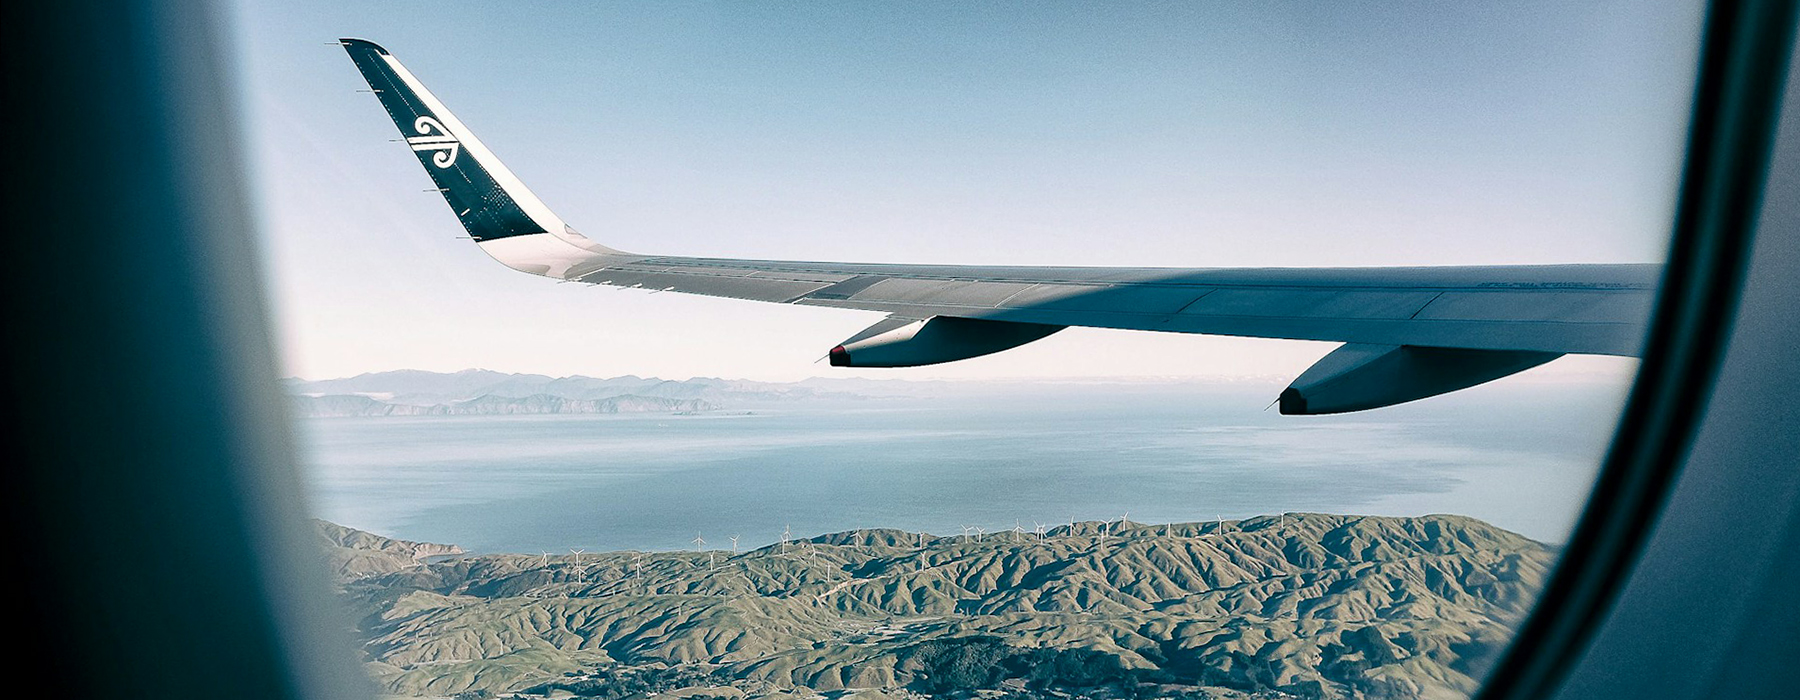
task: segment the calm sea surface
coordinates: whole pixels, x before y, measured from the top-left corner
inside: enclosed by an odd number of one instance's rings
[[[1338,417],[1284,417],[1264,408],[1280,387],[1215,385],[1053,385],[964,390],[933,398],[809,401],[742,407],[749,415],[426,417],[308,420],[300,432],[317,516],[391,537],[461,544],[477,552],[690,548],[697,533],[712,546],[758,546],[778,540],[785,527],[798,537],[869,526],[954,534],[966,525],[995,530],[1129,516],[1133,522],[1178,522],[1298,511],[1396,515],[1455,513],[1475,516],[1544,541],[1562,542],[1590,486],[1623,394],[1619,384],[1501,384],[1405,406]]]

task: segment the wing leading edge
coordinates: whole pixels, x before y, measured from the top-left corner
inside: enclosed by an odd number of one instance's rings
[[[757,301],[878,311],[890,316],[832,350],[834,366],[914,366],[974,357],[1015,347],[1069,326],[1339,342],[1348,344],[1313,367],[1282,395],[1283,413],[1331,413],[1389,405],[1478,384],[1541,364],[1564,354],[1637,355],[1660,272],[1659,265],[1598,265],[1231,269],[964,266],[769,261],[632,254],[606,247],[576,232],[547,208],[384,48],[362,39],[342,39],[343,45],[470,236],[491,256],[511,268],[561,280]]]

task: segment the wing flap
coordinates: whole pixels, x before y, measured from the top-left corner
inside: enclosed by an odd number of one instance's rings
[[[1580,291],[1564,290],[1548,291],[1541,290],[1525,293],[1514,291],[1459,291],[1445,292],[1416,315],[1421,319],[1476,321],[1538,321],[1568,323],[1602,323],[1624,319],[1649,317],[1651,300],[1649,294],[1604,290]]]
[[[787,302],[832,285],[829,281],[780,279],[743,276],[697,275],[680,272],[605,269],[585,274],[580,281],[594,284],[661,291],[672,291],[700,295],[769,302]]]
[[[1007,300],[1002,306],[1011,309],[1037,309],[1078,312],[1107,311],[1127,311],[1138,314],[1170,314],[1178,312],[1214,290],[1205,287],[1125,284],[1103,285],[1041,283]]]
[[[1006,282],[886,278],[849,297],[858,300],[905,303],[949,305],[964,307],[993,308],[1033,286],[1028,283]]]
[[[1424,345],[1442,347],[1632,356],[1639,352],[1644,327],[1642,321],[1587,323],[1532,320],[1484,320],[1480,321],[1309,316],[1270,316],[1149,313],[1126,306],[1106,310],[1033,307],[991,309],[931,304],[802,298],[795,303],[883,312],[908,317],[955,316],[1039,324],[1250,337],[1363,343],[1383,345]]]
[[[1185,309],[1181,313],[1198,316],[1251,316],[1292,318],[1409,319],[1432,302],[1441,292],[1430,291],[1296,289],[1220,289]]]

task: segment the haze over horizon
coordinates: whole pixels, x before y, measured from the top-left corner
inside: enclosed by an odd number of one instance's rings
[[[787,381],[813,376],[927,379],[1065,378],[1135,376],[1294,377],[1334,344],[1072,329],[1000,355],[910,370],[848,370],[814,362],[834,344],[880,318],[875,314],[556,284],[501,268],[468,242],[413,160],[333,39],[357,35],[385,44],[560,215],[597,240],[626,250],[778,259],[1149,266],[1346,266],[1653,261],[1661,258],[1685,129],[1698,9],[1624,3],[1531,3],[1507,7],[1231,6],[928,5],[840,7],[827,4],[556,4],[324,3],[299,6],[244,0],[234,4],[242,85],[283,374],[317,379],[399,368],[680,377],[708,376]],[[1631,361],[1587,358],[1555,362],[1527,377],[1623,375]]]
[[[315,382],[337,380],[399,372],[423,372],[446,375],[474,372],[490,372],[509,375],[529,375],[563,378],[583,377],[597,379],[632,377],[678,381],[708,379],[772,383],[776,384],[802,382],[812,379],[829,380],[858,380],[924,383],[934,382],[975,383],[1051,383],[1070,382],[1093,383],[1136,383],[1166,382],[1199,384],[1210,383],[1258,383],[1285,384],[1294,378],[1290,375],[1274,372],[1257,374],[1150,374],[1138,373],[1020,376],[904,376],[872,371],[857,372],[853,374],[824,373],[791,379],[764,379],[702,374],[671,376],[631,372],[605,375],[596,375],[578,372],[567,373],[501,370],[488,367],[468,367],[452,370],[432,370],[413,367],[399,367],[361,371],[344,375],[311,377],[289,374],[282,376],[283,381]],[[1629,358],[1571,357],[1503,379],[1509,384],[1541,382],[1567,383],[1601,383],[1625,386],[1637,370],[1637,360]]]

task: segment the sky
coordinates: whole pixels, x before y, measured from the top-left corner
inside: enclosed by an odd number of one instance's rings
[[[350,35],[385,45],[563,219],[600,243],[633,252],[773,259],[971,264],[1170,266],[1344,266],[1659,261],[1667,241],[1690,96],[1701,9],[1680,3],[1595,2],[1423,3],[834,3],[238,2],[231,7],[250,166],[284,372],[312,379],[399,368],[792,380],[812,376],[974,379],[1072,377],[1294,377],[1332,344],[1078,329],[987,358],[907,370],[845,370],[818,361],[828,349],[881,315],[564,284],[504,269],[471,244],[413,157],[334,39]],[[1517,381],[1628,372],[1628,360],[1565,358]]]

